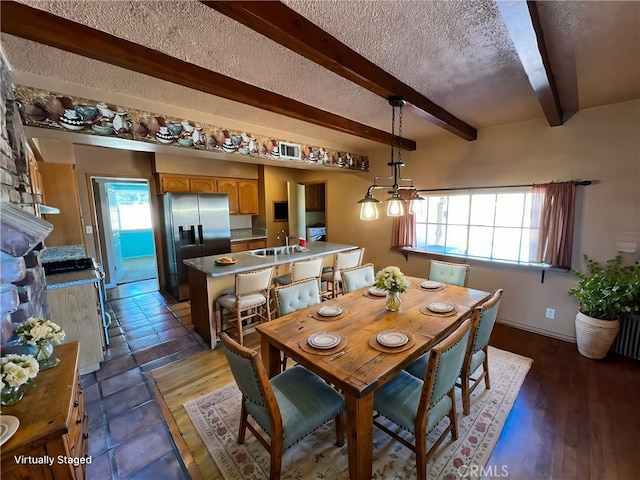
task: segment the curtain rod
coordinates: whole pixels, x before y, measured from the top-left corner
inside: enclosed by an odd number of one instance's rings
[[[533,187],[535,184],[522,184],[520,185],[491,186],[469,187],[455,187],[451,188],[429,189],[417,189],[416,192],[428,192],[451,191],[469,190],[486,189],[495,189],[510,188]],[[587,186],[592,184],[592,181],[572,181],[577,186]]]

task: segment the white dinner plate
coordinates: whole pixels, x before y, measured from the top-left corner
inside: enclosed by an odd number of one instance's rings
[[[433,302],[435,303],[431,303],[426,307],[430,310],[437,313],[446,313],[450,312],[455,308],[452,304],[444,302]]]
[[[412,286],[412,282],[407,280],[406,279],[405,284],[406,288],[408,288]]]
[[[439,288],[443,286],[443,283],[437,281],[427,280],[429,281],[425,281],[420,284],[421,287],[427,289],[435,289]]]
[[[340,315],[342,313],[342,309],[340,307],[334,306],[323,306],[319,308],[318,307],[317,313],[322,316],[329,317]]]
[[[0,415],[0,445],[2,445],[13,436],[18,429],[20,423],[18,418],[14,416],[8,415]]]
[[[310,345],[315,348],[322,349],[329,349],[334,347],[340,343],[341,339],[340,335],[333,333],[324,332],[320,332],[312,335],[307,340]]]
[[[377,340],[381,345],[389,347],[397,347],[405,345],[408,341],[408,337],[404,333],[396,331],[392,331],[388,332],[384,332],[377,335]]]
[[[387,291],[386,290],[375,287],[370,287],[368,290],[368,291],[371,295],[378,296],[385,296],[387,295]]]

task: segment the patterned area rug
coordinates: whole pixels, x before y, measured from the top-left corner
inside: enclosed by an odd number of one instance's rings
[[[481,384],[472,395],[470,416],[463,416],[460,395],[457,389],[457,405],[459,437],[454,443],[449,435],[429,464],[428,479],[449,480],[474,477],[469,474],[479,470],[488,460],[533,360],[489,346],[491,389],[487,390]],[[261,480],[269,478],[269,455],[248,430],[244,445],[237,444],[241,394],[234,383],[183,405],[213,459],[226,480]],[[335,446],[335,431],[333,422],[329,422],[285,452],[283,458],[282,479],[348,479],[347,443],[341,448]],[[415,457],[413,453],[374,426],[373,479],[415,479]],[[447,423],[446,418],[429,436],[429,446],[433,443]]]

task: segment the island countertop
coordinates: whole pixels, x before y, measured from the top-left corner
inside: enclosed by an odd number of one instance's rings
[[[212,277],[220,277],[270,266],[280,265],[317,256],[331,255],[340,252],[358,248],[354,245],[323,242],[311,242],[306,245],[306,251],[288,254],[268,256],[257,256],[247,252],[230,253],[187,259],[182,262],[188,266],[204,273]],[[237,263],[226,265],[217,264],[216,260],[222,257],[232,257],[237,259]]]

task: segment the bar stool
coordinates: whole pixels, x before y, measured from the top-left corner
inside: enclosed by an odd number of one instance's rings
[[[248,320],[256,317],[260,320],[271,321],[271,315],[269,304],[273,267],[260,269],[235,274],[235,289],[232,293],[224,294],[217,299],[220,319],[218,335],[223,331],[224,322],[234,323],[237,330],[239,343],[243,346],[243,323],[248,324]],[[234,318],[224,318],[224,309],[236,313]]]
[[[335,254],[333,267],[322,272],[321,281],[326,283],[327,288],[321,292],[324,298],[336,298],[341,292],[341,275],[340,271],[347,268],[351,268],[362,265],[361,264],[364,252],[364,248],[360,248],[343,252],[339,252]]]
[[[301,260],[293,262],[291,268],[291,272],[289,273],[274,277],[274,282],[278,285],[285,285],[294,282],[311,278],[317,278],[319,284],[322,271],[323,260],[319,257],[314,257],[309,259]]]

